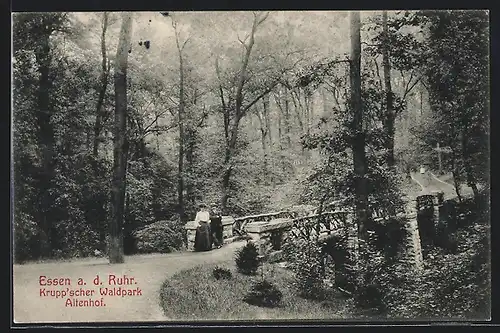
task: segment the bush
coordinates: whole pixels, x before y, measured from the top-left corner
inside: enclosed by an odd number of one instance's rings
[[[383,301],[383,297],[386,293],[392,282],[391,270],[388,266],[388,262],[386,257],[382,251],[378,250],[371,244],[367,244],[360,240],[360,258],[359,262],[353,274],[358,277],[356,287],[354,290],[354,298],[357,305],[362,308],[367,309],[385,310],[385,305]],[[365,261],[363,257],[368,258]],[[363,254],[364,250],[367,253]]]
[[[223,279],[230,279],[232,276],[232,274],[230,270],[217,266],[213,269],[213,274],[214,278],[218,280]]]
[[[21,211],[22,212],[17,213],[13,221],[14,227],[14,242],[13,246],[14,252],[14,259],[16,263],[21,263],[30,259],[36,258],[39,251],[39,230],[37,224],[31,216]]]
[[[273,284],[267,280],[263,280],[254,284],[251,291],[244,297],[244,301],[248,303],[248,304],[265,307],[277,307],[280,303],[283,295],[281,291]]]
[[[261,263],[258,257],[258,250],[254,243],[248,241],[245,246],[237,252],[236,257],[236,264],[239,272],[246,275],[255,275]]]
[[[136,245],[138,253],[168,253],[182,248],[184,244],[184,231],[178,221],[159,221],[149,225],[138,231],[134,232],[134,237],[136,241]]]
[[[488,318],[490,293],[489,276],[489,231],[482,227],[474,226],[462,231],[453,236],[459,244],[457,253],[451,254],[445,250],[434,247],[430,249],[429,257],[425,262],[425,268],[422,274],[416,274],[406,266],[400,263],[386,264],[375,256],[365,267],[364,272],[374,272],[366,275],[365,285],[358,288],[356,298],[358,305],[387,311],[388,316],[398,318],[425,319],[431,318],[464,319],[484,319]]]
[[[325,277],[323,265],[323,254],[322,247],[315,242],[302,239],[299,239],[284,245],[284,252],[285,260],[289,262],[291,270],[295,273],[294,285],[299,292],[299,295],[307,299],[322,299],[325,294],[324,289],[323,280]]]

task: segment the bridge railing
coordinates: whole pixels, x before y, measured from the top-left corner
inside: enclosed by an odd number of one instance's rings
[[[333,232],[343,229],[347,225],[348,211],[336,211],[334,212],[324,212],[326,213],[312,215],[299,218],[293,220],[293,225],[292,234],[296,237],[310,238],[314,236],[329,235]]]
[[[274,219],[267,223],[259,223],[247,224],[246,229],[246,233],[257,247],[261,256],[272,257],[281,255],[281,246],[293,238],[322,239],[330,235],[343,230],[348,226],[348,220],[349,212],[345,211],[337,211],[335,212],[329,212],[302,217],[294,219],[286,218],[280,218]]]

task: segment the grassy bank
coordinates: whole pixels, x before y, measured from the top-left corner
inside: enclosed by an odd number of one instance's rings
[[[275,308],[266,308],[250,305],[243,301],[244,296],[251,290],[253,283],[262,279],[261,275],[255,276],[246,276],[236,272],[233,259],[218,265],[232,271],[232,278],[228,280],[216,280],[212,275],[212,271],[215,265],[206,265],[183,271],[175,275],[170,279],[164,282],[160,293],[161,305],[167,317],[174,320],[238,320],[322,319],[329,320],[354,318],[359,319],[361,314],[353,315],[353,302],[339,295],[327,303],[316,302],[304,299],[297,296],[292,286],[292,272],[279,267],[266,264],[264,268],[266,278],[277,286],[283,294],[281,305]]]

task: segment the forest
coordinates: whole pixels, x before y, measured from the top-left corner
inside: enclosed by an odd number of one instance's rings
[[[123,254],[176,251],[185,247],[184,223],[193,219],[199,203],[218,203],[224,215],[241,216],[276,211],[299,205],[321,206],[338,198],[355,207],[361,236],[368,226],[372,210],[404,211],[405,199],[415,191],[410,175],[422,165],[440,175],[448,175],[460,200],[465,196],[461,186],[471,187],[473,200],[478,200],[489,187],[489,21],[487,11],[433,11],[363,12],[357,19],[342,11],[200,12],[91,12],[13,13],[12,97],[14,192],[14,257],[16,262],[52,258],[85,257],[107,252],[111,261],[121,262]]]

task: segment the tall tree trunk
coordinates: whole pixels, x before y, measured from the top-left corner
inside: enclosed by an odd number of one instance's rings
[[[184,211],[184,200],[183,196],[184,190],[184,131],[184,79],[183,70],[182,57],[180,54],[180,81],[179,100],[178,119],[179,133],[179,137],[178,176],[178,212],[180,220],[183,221],[185,220]]]
[[[186,164],[185,169],[186,173],[191,176],[189,181],[186,181],[185,187],[186,191],[186,196],[184,199],[185,204],[193,205],[195,201],[194,194],[194,190],[195,188],[193,182],[194,165],[195,155],[194,157],[195,149],[195,136],[196,134],[194,130],[189,127],[186,131],[186,145],[185,152]],[[185,209],[184,212],[185,215]]]
[[[259,121],[261,136],[261,142],[264,158],[263,173],[265,180],[266,185],[267,183],[268,161],[268,149],[267,144],[268,130],[266,118],[266,106],[264,101],[264,103],[262,113],[262,115],[258,108],[256,108],[256,114]]]
[[[93,151],[93,155],[96,159],[98,156],[99,146],[100,140],[100,136],[102,128],[102,106],[104,101],[105,95],[107,89],[109,73],[109,65],[107,64],[106,45],[106,34],[108,23],[108,13],[104,11],[103,16],[103,25],[101,37],[101,43],[102,65],[101,75],[100,82],[101,80],[101,85],[97,102],[96,111],[96,118],[94,126],[94,136]]]
[[[285,88],[285,111],[284,115],[285,129],[287,144],[288,148],[292,147],[291,146],[291,139],[290,120],[290,111],[289,96],[289,92],[287,88]]]
[[[132,14],[126,12],[122,14],[122,23],[116,56],[114,84],[115,88],[115,110],[113,148],[113,171],[112,194],[112,216],[110,227],[109,263],[120,263],[124,262],[123,251],[123,235],[124,205],[126,186],[127,148],[126,142],[127,96],[127,78],[128,54],[131,49]]]
[[[192,121],[188,121],[186,125],[185,132],[185,141],[184,139],[185,147],[185,162],[186,164],[184,169],[187,175],[190,175],[189,180],[186,179],[184,185],[186,192],[184,199],[184,204],[193,207],[195,200],[194,194],[195,186],[193,179],[195,158],[196,140],[197,133],[197,129],[193,126]],[[198,104],[198,93],[196,88],[192,104],[196,108]],[[185,210],[184,208],[184,214],[186,214]],[[196,125],[203,124],[201,123]]]
[[[302,107],[300,101],[300,97],[297,92],[294,97],[293,91],[291,91],[291,95],[292,101],[294,105],[294,109],[301,133],[305,132],[304,131],[304,123],[302,119],[301,113]]]
[[[383,39],[383,67],[384,71],[385,95],[386,109],[384,123],[386,139],[385,141],[386,157],[386,162],[389,167],[394,167],[394,130],[395,116],[393,108],[393,99],[391,83],[391,71],[389,49],[389,36],[387,18],[387,11],[383,11],[382,17],[383,31],[384,38]]]
[[[271,121],[270,116],[271,118],[270,111],[270,96],[267,94],[262,98],[263,102],[263,107],[265,124],[267,133],[267,135],[269,142],[269,147],[271,147],[273,142],[272,137],[272,130]]]
[[[43,257],[49,257],[51,248],[51,229],[50,210],[52,206],[52,201],[50,193],[47,189],[51,188],[54,175],[54,161],[53,157],[54,153],[54,129],[51,120],[50,93],[51,86],[50,73],[50,45],[49,43],[50,31],[40,39],[40,45],[35,54],[38,66],[39,76],[37,96],[37,106],[38,140],[41,149],[42,161],[42,173],[40,179],[39,187],[42,191],[40,197],[40,215],[39,219],[40,231],[40,255]]]
[[[351,36],[350,76],[351,86],[351,107],[353,114],[353,122],[352,126],[354,138],[352,146],[355,181],[355,197],[356,215],[358,223],[358,229],[359,237],[366,240],[367,238],[368,206],[367,180],[365,176],[366,170],[365,139],[363,129],[363,115],[361,95],[361,54],[360,31],[360,16],[359,12],[351,12],[350,22]]]
[[[232,173],[233,168],[232,161],[233,158],[237,140],[237,136],[239,120],[234,123],[232,127],[229,131],[229,135],[226,144],[224,163],[225,166],[222,179],[222,192],[221,207],[224,214],[228,214],[228,202],[230,194],[230,180]]]
[[[279,108],[279,112],[277,114],[277,118],[278,126],[277,131],[278,129],[278,142],[280,151],[283,150],[283,146],[282,144],[283,140],[282,127],[283,127],[282,112],[281,108]]]
[[[184,81],[185,77],[184,72],[184,62],[183,51],[188,39],[186,39],[182,45],[180,44],[176,21],[172,20],[172,25],[175,32],[176,43],[179,59],[179,70],[180,74],[179,79],[179,100],[178,115],[179,137],[179,145],[178,168],[178,213],[180,221],[185,221],[186,219],[184,205],[184,179],[185,137],[184,121],[185,105]]]

